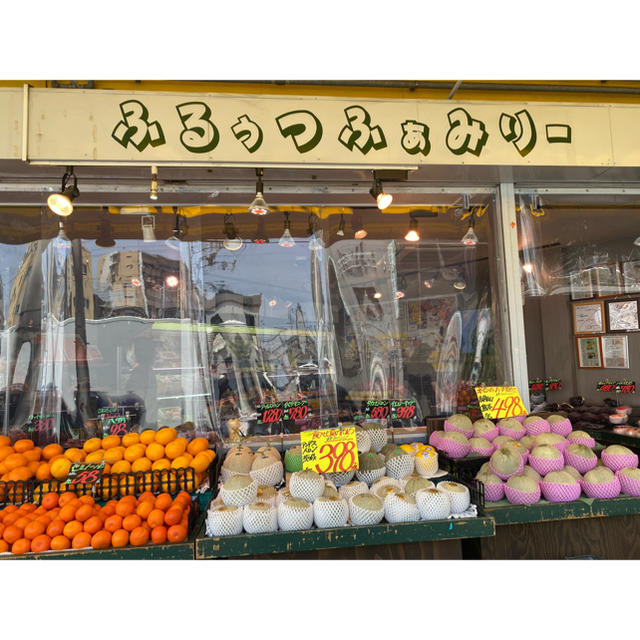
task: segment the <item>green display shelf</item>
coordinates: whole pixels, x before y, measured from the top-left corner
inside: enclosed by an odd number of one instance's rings
[[[586,428],[582,430],[589,434],[598,442],[604,445],[617,444],[625,446],[636,450],[640,449],[640,438],[619,434],[609,430],[603,430]]]
[[[196,559],[228,558],[266,554],[288,553],[320,549],[333,549],[414,542],[436,542],[447,540],[474,538],[481,538],[495,535],[494,519],[484,516],[473,518],[394,524],[385,523],[377,525],[319,529],[261,534],[243,534],[235,536],[213,537],[205,537],[204,524],[196,537]]]

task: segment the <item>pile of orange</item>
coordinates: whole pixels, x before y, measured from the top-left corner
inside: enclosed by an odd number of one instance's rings
[[[17,555],[32,552],[38,553],[50,550],[82,549],[87,548],[100,549],[181,542],[188,537],[188,517],[191,506],[191,498],[187,492],[180,492],[174,499],[167,493],[155,495],[147,491],[138,497],[125,496],[117,500],[111,500],[101,507],[89,496],[78,496],[75,492],[53,493],[45,494],[40,506],[30,503],[19,506],[9,505],[0,511],[0,552],[10,552]]]
[[[167,473],[167,482],[150,483],[151,473],[145,485],[152,490],[174,493],[178,490],[194,491],[202,482],[206,472],[216,455],[205,438],[188,439],[179,436],[174,428],[165,427],[157,431],[149,429],[139,433],[130,433],[123,436],[107,436],[103,438],[92,438],[86,441],[82,448],[69,448],[65,450],[58,444],[50,444],[42,448],[36,447],[31,439],[17,440],[11,447],[9,437],[0,436],[0,481],[13,481],[34,478],[45,483],[38,489],[37,500],[45,493],[60,489],[60,482],[66,479],[73,462],[106,462],[103,475],[193,468],[195,473],[195,481],[169,482]],[[141,487],[133,487],[124,477],[121,486],[105,487],[101,498],[108,499],[128,493],[135,493]]]

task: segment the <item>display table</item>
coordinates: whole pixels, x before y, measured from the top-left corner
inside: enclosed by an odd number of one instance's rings
[[[512,505],[505,501],[486,504],[485,513],[494,519],[496,526],[495,537],[480,539],[474,547],[468,546],[467,555],[487,559],[560,559],[580,557],[593,557],[605,559],[635,559],[640,557],[640,498],[621,496],[615,499],[603,500],[584,498],[568,503],[550,503],[543,500],[539,504],[524,506]]]
[[[249,557],[253,558],[296,559],[462,559],[461,539],[470,538],[478,539],[495,535],[494,521],[485,515],[474,518],[454,519],[396,524],[383,523],[371,526],[357,526],[327,529],[314,529],[299,531],[217,537],[205,537],[204,524],[195,539],[196,559]]]

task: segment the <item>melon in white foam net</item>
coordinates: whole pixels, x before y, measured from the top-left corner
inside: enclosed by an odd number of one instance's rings
[[[539,445],[534,448],[531,452],[531,456],[539,458],[550,459],[554,459],[563,458],[562,454],[559,450],[554,447],[550,445]]]
[[[455,414],[446,419],[448,422],[457,427],[466,431],[473,431],[473,424],[470,419],[466,416],[462,414]]]
[[[507,481],[507,485],[512,489],[527,493],[533,493],[537,491],[538,487],[538,483],[531,477],[523,473],[510,477]]]
[[[603,466],[601,467],[597,467],[586,473],[583,477],[584,481],[589,483],[596,484],[602,484],[612,482],[615,478],[614,472],[608,468]]]
[[[556,484],[560,484],[573,485],[578,484],[578,480],[571,474],[565,471],[554,471],[547,474],[544,478],[544,482]]]
[[[493,469],[501,475],[507,476],[517,472],[522,463],[522,458],[518,451],[511,447],[505,446],[507,447],[501,447],[492,454],[490,459]]]
[[[418,477],[413,477],[406,482],[404,489],[404,493],[411,495],[415,495],[416,492],[422,489],[430,488],[434,486],[434,483],[427,479],[420,476],[416,476]]]
[[[487,419],[478,419],[473,424],[474,435],[481,437],[485,434],[495,429],[495,424],[491,420]]]

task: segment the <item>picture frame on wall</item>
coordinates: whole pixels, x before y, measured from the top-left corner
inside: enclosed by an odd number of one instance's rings
[[[602,353],[600,340],[600,336],[596,335],[576,337],[577,361],[578,368],[585,369],[598,369],[602,368]]]
[[[624,332],[640,330],[640,325],[638,313],[638,299],[629,300],[611,301],[607,303],[608,328],[610,332],[624,331]]]
[[[571,272],[569,277],[570,281],[571,300],[590,299],[594,297],[593,279],[592,274],[590,269],[587,269],[578,271]]]
[[[625,335],[606,335],[601,337],[601,341],[603,368],[629,369],[628,337]]]
[[[634,261],[628,261],[623,263],[623,274],[624,290],[625,294],[631,294],[640,293],[640,260],[636,260]]]
[[[576,335],[599,333],[605,333],[605,321],[604,302],[600,301],[593,301],[591,302],[577,302],[573,304],[573,311],[574,333]]]
[[[622,275],[619,262],[604,264],[594,267],[596,295],[600,298],[610,297],[622,295],[623,291],[622,284]]]

